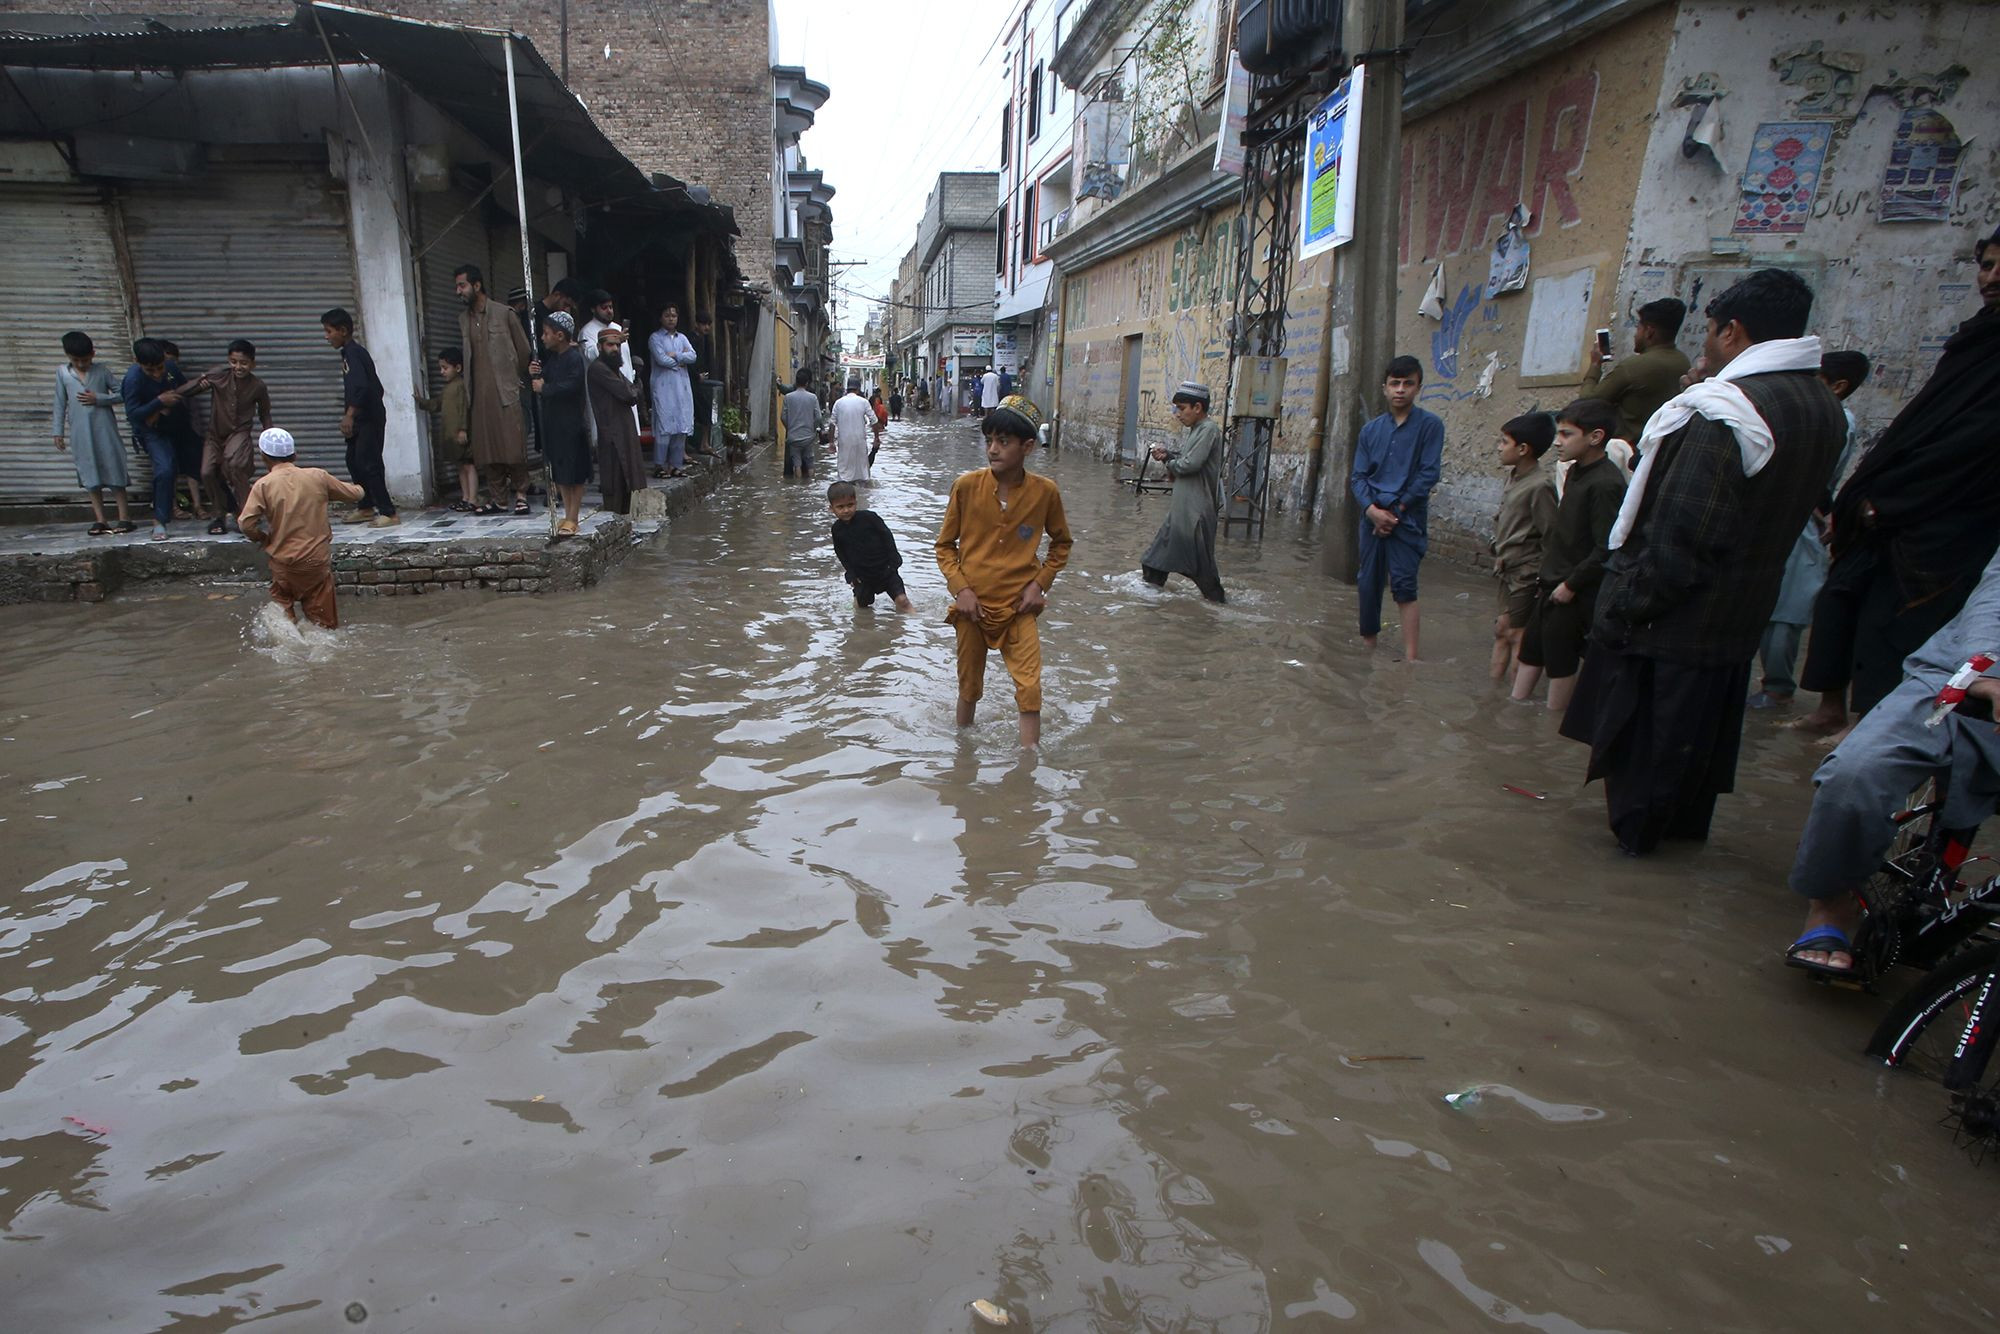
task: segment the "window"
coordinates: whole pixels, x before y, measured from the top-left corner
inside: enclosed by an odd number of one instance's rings
[[[1067,220],[1067,214],[1071,204],[1071,183],[1069,169],[1065,166],[1044,177],[1038,187],[1037,211],[1039,226],[1038,253],[1045,252]]]
[[[1022,206],[1020,253],[1020,263],[1024,268],[1032,264],[1039,252],[1037,228],[1037,188],[1031,184],[1023,191]]]
[[[1000,166],[1004,168],[1009,164],[1010,152],[1011,106],[1005,106],[1002,113],[1000,129],[1001,133],[1000,156]]]
[[[1237,30],[1237,6],[1234,0],[1221,0],[1217,8],[1216,21],[1216,44],[1213,54],[1210,75],[1211,88],[1218,88],[1227,82],[1230,68],[1230,58],[1235,45]]]
[[[1042,106],[1042,90],[1044,79],[1044,63],[1036,62],[1028,95],[1026,141],[1032,141],[1039,137]]]
[[[1009,229],[1009,215],[1007,207],[1003,205],[999,210],[996,252],[997,257],[996,272],[1002,274],[1006,272],[1011,236]]]

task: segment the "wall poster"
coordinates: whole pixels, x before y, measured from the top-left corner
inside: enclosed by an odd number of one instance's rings
[[[1741,183],[1741,196],[1731,233],[1738,235],[1794,234],[1803,232],[1820,182],[1833,131],[1833,122],[1777,122],[1760,124],[1753,135],[1749,158]]]
[[[1357,66],[1313,112],[1308,122],[1304,176],[1300,258],[1310,258],[1340,246],[1353,239],[1360,122],[1367,66]]]

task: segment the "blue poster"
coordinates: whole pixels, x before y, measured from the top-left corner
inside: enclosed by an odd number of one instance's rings
[[[1365,70],[1365,65],[1343,80],[1309,118],[1301,207],[1302,228],[1300,258],[1309,258],[1352,240],[1354,227],[1356,160]]]

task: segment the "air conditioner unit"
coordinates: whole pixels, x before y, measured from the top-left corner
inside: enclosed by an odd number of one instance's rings
[[[1243,68],[1254,74],[1274,77],[1302,72],[1341,51],[1341,0],[1239,0],[1237,50]]]

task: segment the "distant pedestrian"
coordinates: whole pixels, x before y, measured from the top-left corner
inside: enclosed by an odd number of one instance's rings
[[[802,368],[797,372],[794,388],[782,398],[781,419],[784,432],[784,477],[790,478],[796,475],[810,481],[814,461],[822,442],[825,424],[824,413],[818,395],[812,387],[813,375],[809,368]]]
[[[107,369],[95,363],[93,341],[81,330],[64,333],[60,342],[67,362],[57,369],[51,429],[57,451],[72,452],[80,487],[87,492],[95,520],[88,532],[93,536],[134,531],[129,518],[125,490],[130,482],[115,421],[121,396]],[[165,457],[167,516],[159,514],[159,489],[156,483],[154,540],[164,540],[171,509],[173,467],[170,447]],[[115,495],[118,520],[115,526],[106,522],[102,493],[108,489]]]
[[[1171,448],[1163,444],[1152,445],[1150,453],[1172,479],[1173,489],[1169,512],[1141,561],[1143,580],[1153,586],[1164,587],[1171,573],[1180,573],[1192,579],[1205,599],[1221,604],[1226,598],[1214,555],[1221,495],[1222,445],[1219,429],[1209,415],[1211,393],[1207,385],[1190,381],[1181,383],[1172,398],[1173,413],[1183,432],[1177,445]]]
[[[433,436],[434,454],[437,460],[456,470],[461,496],[449,506],[452,511],[471,514],[478,494],[477,475],[470,448],[470,399],[464,374],[464,355],[461,348],[452,346],[440,350],[437,360],[440,387],[436,397],[413,394],[418,409],[438,415],[438,428]]]
[[[246,538],[266,548],[270,558],[271,598],[296,623],[299,607],[313,624],[330,630],[337,627],[336,586],[330,558],[331,531],[327,507],[331,500],[364,501],[364,488],[341,480],[320,469],[296,466],[296,444],[289,431],[274,427],[261,432],[257,444],[270,469],[249,488],[240,515],[240,530]]]
[[[871,467],[877,456],[884,431],[889,420],[889,410],[881,392],[878,388],[869,395],[869,404],[873,418],[870,424],[872,440],[868,455],[868,462]]]
[[[540,402],[543,433],[542,447],[551,482],[563,505],[564,517],[557,525],[554,535],[560,539],[577,535],[583,494],[592,473],[586,399],[587,362],[573,342],[575,319],[564,311],[553,311],[543,321],[542,333],[543,355],[529,366],[530,383]]]
[[[1815,610],[1801,685],[1822,692],[1820,708],[1793,725],[1810,731],[1845,728],[1849,704],[1857,718],[1902,681],[1903,660],[1961,608],[2000,539],[2000,288],[2000,228],[1974,247],[1981,308],[1948,339],[1932,375],[1860,461],[1836,497],[1831,519],[1831,565]]]
[[[486,502],[474,508],[478,516],[530,513],[523,390],[532,353],[527,330],[529,317],[488,299],[480,267],[467,264],[454,271],[455,292],[465,307],[458,317],[469,407],[468,427],[473,465],[484,475]],[[526,292],[517,288],[518,305],[526,307]]]
[[[878,514],[858,509],[858,489],[850,482],[836,481],[829,486],[826,497],[835,519],[829,531],[836,556],[859,607],[870,608],[879,594],[888,594],[899,612],[913,609],[898,571],[903,561],[892,534]]]
[[[256,348],[248,339],[236,339],[228,344],[226,364],[203,373],[185,392],[210,395],[210,419],[203,446],[201,470],[204,487],[215,503],[215,512],[207,530],[212,536],[227,533],[226,516],[239,511],[256,474],[258,454],[255,446],[256,432],[272,425],[272,407],[266,383],[255,374]]]
[[[989,367],[979,378],[979,407],[983,413],[990,413],[998,407],[1002,399],[1001,378],[997,371]]]
[[[988,415],[982,425],[989,467],[962,475],[953,485],[936,543],[937,561],[955,601],[946,619],[957,631],[958,727],[971,726],[983,689],[988,654],[997,648],[1014,682],[1021,746],[1039,745],[1042,698],[1038,618],[1054,580],[1069,560],[1073,543],[1056,483],[1026,470],[1026,459],[1038,443],[1041,413],[1029,400],[1015,396]],[[1046,558],[1037,555],[1044,534],[1048,539]]]
[[[889,395],[888,403],[891,419],[901,421],[905,400],[899,384]]]
[[[1751,710],[1780,710],[1789,708],[1795,692],[1798,653],[1819,593],[1824,584],[1830,560],[1827,544],[1831,520],[1832,499],[1857,450],[1859,436],[1852,411],[1844,407],[1846,399],[1868,378],[1870,360],[1860,351],[1842,350],[1823,354],[1819,376],[1842,402],[1847,437],[1827,480],[1827,488],[1788,557],[1776,604],[1758,650],[1762,673],[1758,692],[1747,701]]]
[[[1549,709],[1560,715],[1568,708],[1587,649],[1612,531],[1626,492],[1626,477],[1605,450],[1619,424],[1616,408],[1602,399],[1576,399],[1556,415],[1555,447],[1570,471],[1560,500],[1544,533],[1534,591],[1521,638],[1512,698],[1527,703],[1541,674],[1547,672]]]
[[[1632,345],[1634,356],[1614,363],[1608,352],[1600,352],[1593,343],[1584,385],[1578,396],[1610,402],[1618,414],[1618,426],[1613,436],[1637,444],[1652,413],[1680,390],[1682,377],[1691,369],[1689,359],[1674,343],[1688,310],[1684,302],[1674,298],[1662,298],[1639,307]]]
[[[1399,609],[1406,660],[1419,661],[1418,569],[1427,548],[1428,498],[1440,479],[1445,427],[1438,417],[1414,405],[1422,384],[1422,369],[1415,357],[1399,356],[1388,362],[1382,387],[1387,410],[1361,427],[1351,474],[1351,490],[1364,509],[1360,526],[1359,601],[1360,633],[1363,644],[1373,649],[1381,629],[1381,595],[1386,584]]]
[[[364,490],[363,504],[344,520],[349,523],[368,522],[376,528],[395,526],[401,522],[387,487],[385,467],[386,414],[383,388],[369,352],[355,339],[353,317],[346,309],[335,307],[320,317],[327,343],[338,351],[341,360],[343,410],[339,430],[347,445],[347,466],[351,477]]]
[[[1518,675],[1518,660],[1526,628],[1539,594],[1539,579],[1544,550],[1557,516],[1557,500],[1552,473],[1541,461],[1554,441],[1556,423],[1547,412],[1533,412],[1509,419],[1499,432],[1498,460],[1505,476],[1491,547],[1498,594],[1490,677],[1497,683]]]
[[[670,302],[660,310],[659,327],[649,336],[648,348],[651,361],[651,391],[654,443],[654,477],[684,477],[686,442],[693,429],[694,413],[690,371],[699,357],[691,341],[679,329],[679,310]]]
[[[1818,338],[1804,335],[1813,294],[1795,272],[1768,268],[1755,271],[1709,302],[1705,359],[1716,377],[1685,390],[1654,413],[1639,444],[1639,463],[1613,528],[1587,656],[1560,731],[1592,747],[1588,779],[1604,779],[1609,824],[1623,853],[1650,853],[1663,838],[1706,840],[1717,796],[1733,789],[1751,662],[1776,600],[1787,556],[1824,485],[1846,435],[1840,405],[1818,375],[1822,352]]]
[[[632,493],[646,488],[646,473],[634,413],[638,399],[638,388],[618,370],[624,331],[615,322],[598,331],[598,356],[587,363],[587,399],[596,427],[596,462],[604,509],[615,514],[630,514]]]
[[[831,413],[835,447],[835,475],[837,480],[872,484],[873,479],[869,461],[869,435],[875,419],[872,408],[860,392],[859,377],[847,381],[847,392],[834,403]]]
[[[1003,366],[998,369],[998,393],[1002,400],[1012,395],[1015,388],[1015,378],[1011,369]]]

